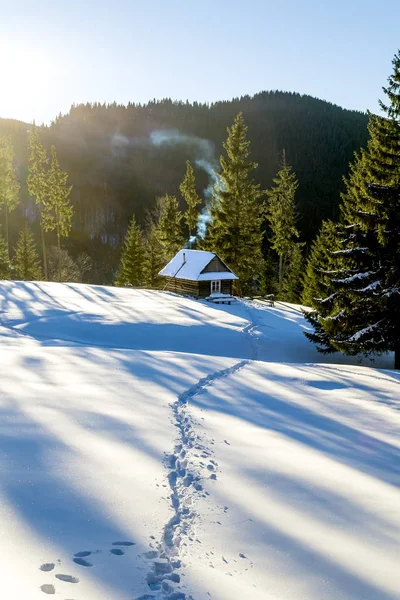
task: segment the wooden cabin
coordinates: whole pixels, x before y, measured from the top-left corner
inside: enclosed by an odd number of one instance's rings
[[[159,275],[166,278],[166,284],[164,289],[173,292],[198,298],[206,298],[213,294],[220,294],[232,295],[232,281],[239,279],[220,258],[218,255],[212,252],[185,249],[179,251],[171,261],[160,271]]]

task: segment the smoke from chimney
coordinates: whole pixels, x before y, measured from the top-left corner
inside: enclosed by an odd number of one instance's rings
[[[208,225],[212,220],[209,208],[214,188],[216,191],[221,184],[220,179],[216,171],[219,167],[215,157],[215,151],[214,144],[209,140],[192,135],[183,133],[176,129],[160,129],[158,130],[153,130],[148,137],[137,137],[129,138],[120,134],[114,134],[111,139],[111,149],[114,154],[124,154],[127,147],[166,146],[176,146],[181,145],[187,147],[193,157],[194,164],[208,174],[209,181],[208,185],[204,190],[205,206],[199,215],[197,227],[197,236],[193,236],[189,241],[191,243],[195,242],[196,238],[198,236],[204,239]]]
[[[213,192],[220,184],[220,179],[216,171],[218,167],[215,157],[215,151],[213,143],[211,141],[191,135],[182,133],[175,129],[171,130],[155,130],[150,135],[150,140],[152,144],[157,146],[168,145],[184,145],[190,147],[194,155],[198,157],[193,160],[196,166],[206,172],[209,178],[209,183],[207,187],[204,191],[205,202],[206,206],[202,210],[199,216],[197,224],[197,236],[192,236],[189,240],[189,244],[194,243],[197,237],[204,238],[207,230],[208,225],[212,219],[209,207]]]

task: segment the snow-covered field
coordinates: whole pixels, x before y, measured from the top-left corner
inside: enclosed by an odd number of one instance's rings
[[[341,356],[321,357],[301,332],[307,325],[295,307],[269,307],[241,302],[231,306],[214,306],[165,293],[67,284],[1,282],[0,289],[0,452],[0,600],[39,600],[51,595],[64,600],[190,600],[396,600],[400,599],[400,376],[392,368],[392,357],[383,357],[368,367]]]

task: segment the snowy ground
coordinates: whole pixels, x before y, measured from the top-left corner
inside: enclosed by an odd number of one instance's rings
[[[227,306],[213,306],[165,293],[73,285],[2,282],[0,286],[0,598],[7,600],[40,600],[52,595],[63,600],[134,600],[138,599],[203,600],[391,600],[400,599],[400,376],[392,370],[392,357],[383,357],[371,366],[359,366],[356,360],[335,356],[325,360],[301,334],[306,324],[295,308],[270,308],[250,303]]]

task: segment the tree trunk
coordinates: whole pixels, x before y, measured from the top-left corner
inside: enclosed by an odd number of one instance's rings
[[[400,370],[400,342],[397,342],[399,343],[395,346],[394,355],[394,367],[396,370]]]
[[[60,236],[59,232],[57,232],[58,248],[58,282],[61,282],[61,251]]]
[[[5,205],[5,223],[6,235],[7,255],[9,260],[10,255],[9,250],[9,225],[8,220],[9,222],[8,215],[8,207],[9,206]]]
[[[46,247],[44,234],[43,225],[41,222],[41,236],[42,246],[43,258],[44,276],[46,281],[48,281],[48,271],[47,262]]]
[[[282,253],[279,257],[279,296],[280,296],[282,289],[283,270],[283,256]]]

